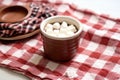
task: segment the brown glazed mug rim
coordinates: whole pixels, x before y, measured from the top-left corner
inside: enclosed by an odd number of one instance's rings
[[[41,22],[40,29],[41,34],[51,39],[58,40],[67,40],[72,39],[78,36],[79,36],[82,31],[83,27],[80,21],[70,16],[58,15],[57,16],[53,16],[46,19]],[[73,35],[65,37],[55,37],[50,35],[45,32],[44,28],[46,24],[51,23],[57,22],[61,22],[64,21],[68,22],[68,24],[72,24],[76,26],[78,29],[78,31]]]

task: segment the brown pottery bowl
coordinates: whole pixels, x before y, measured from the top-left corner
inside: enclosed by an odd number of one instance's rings
[[[26,5],[13,5],[5,6],[0,9],[0,22],[8,22],[9,23],[22,21],[27,18],[30,14],[31,11],[28,4]]]

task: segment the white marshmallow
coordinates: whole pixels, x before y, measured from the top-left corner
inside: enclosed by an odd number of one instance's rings
[[[53,30],[49,28],[47,30],[46,28],[46,33],[49,33],[47,34],[52,33],[53,33]]]
[[[56,36],[56,34],[52,31],[54,30],[47,29],[46,33],[52,36]]]
[[[74,32],[74,34],[77,30],[75,26],[74,25],[70,25],[69,27],[68,25],[68,30]]]
[[[59,30],[53,30],[53,32],[57,37],[59,33]]]
[[[59,32],[59,30],[53,30],[54,33],[58,34]]]
[[[47,24],[45,27],[45,31],[47,31],[47,29],[49,29],[53,30],[53,25],[51,24]]]
[[[52,24],[47,24],[45,28],[46,33],[52,36],[56,37],[60,37],[61,38],[71,36],[75,34],[76,31],[77,33],[77,30],[75,26],[71,24],[68,26],[68,25],[64,20],[61,24],[60,26],[60,23],[56,22]]]
[[[67,36],[65,35],[67,34],[62,33],[58,34],[59,35],[57,36],[62,38]]]
[[[71,36],[74,35],[74,32],[70,31],[67,31],[66,34],[67,36]]]
[[[61,27],[68,27],[66,22],[64,20],[61,25]]]
[[[60,29],[60,24],[57,22],[56,21],[53,25],[53,28],[56,29]]]
[[[60,29],[60,33],[66,33],[67,32],[67,28],[65,28],[61,27]]]

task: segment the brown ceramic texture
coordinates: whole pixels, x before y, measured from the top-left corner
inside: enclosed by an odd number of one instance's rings
[[[8,23],[21,21],[28,17],[30,13],[30,11],[29,4],[25,4],[27,5],[15,5],[5,6],[1,8],[0,13],[0,22],[8,22]]]
[[[46,57],[51,60],[59,62],[63,61],[62,62],[71,60],[76,54],[78,48],[80,36],[80,34],[82,30],[82,28],[78,20],[76,23],[76,20],[73,20],[72,17],[64,16],[55,16],[53,17],[48,19],[42,22],[40,27],[42,39],[43,39],[44,55]],[[48,23],[59,22],[63,22],[61,21],[66,21],[68,23],[72,24],[76,26],[78,30],[75,34],[76,35],[68,37],[62,38],[54,37],[50,36],[44,32],[44,26]]]
[[[77,50],[79,41],[79,37],[73,38],[75,39],[65,40],[55,40],[48,38],[44,36],[41,38],[43,38],[43,42],[44,50],[45,57],[46,57],[54,61],[67,61],[73,58],[74,57]]]

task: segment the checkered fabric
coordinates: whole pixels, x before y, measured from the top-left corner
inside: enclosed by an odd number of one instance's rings
[[[7,23],[1,22],[0,25],[0,37],[12,37],[20,35],[23,35],[34,31],[38,29],[39,29],[39,28],[41,21],[43,21],[45,18],[53,16],[57,14],[58,13],[54,10],[53,9],[50,5],[45,3],[43,4],[39,2],[40,3],[32,3],[34,2],[30,3],[29,8],[30,6],[31,12],[31,13],[29,17],[22,21],[13,23]],[[14,4],[16,4],[15,2]]]
[[[5,67],[18,71],[27,76],[32,80],[120,80],[120,21],[117,19],[110,18],[109,16],[99,15],[98,15],[93,12],[87,10],[83,10],[76,6],[76,5],[65,3],[61,1],[57,0],[51,0],[47,1],[45,0],[45,3],[48,3],[52,4],[59,14],[60,15],[66,15],[74,17],[83,23],[83,31],[81,35],[80,34],[81,37],[79,47],[75,57],[71,60],[67,62],[63,63],[59,63],[51,61],[43,57],[43,53],[42,52],[43,48],[42,44],[43,46],[42,40],[40,35],[37,35],[33,37],[18,41],[14,42],[0,42],[0,65],[4,67]],[[5,3],[4,0],[3,3]]]

